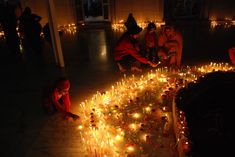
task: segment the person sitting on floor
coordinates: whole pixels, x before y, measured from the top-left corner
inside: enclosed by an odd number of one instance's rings
[[[178,31],[172,26],[165,26],[165,27],[162,32],[159,36],[158,41],[158,55],[161,60],[165,62],[166,61],[169,66],[174,66],[179,67],[181,66],[181,62],[183,43],[183,39],[182,34]]]
[[[81,118],[79,116],[70,112],[70,97],[69,93],[70,85],[70,81],[66,78],[62,77],[58,79],[52,87],[46,89],[43,94],[43,108],[46,113],[50,114],[54,113],[58,111],[63,114],[66,119],[70,119],[72,118],[74,120]]]

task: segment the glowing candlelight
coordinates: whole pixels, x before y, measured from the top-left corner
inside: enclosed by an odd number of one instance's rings
[[[147,106],[149,107],[145,107],[146,113],[150,113],[151,111],[151,107]]]
[[[133,116],[133,118],[137,119],[140,118],[140,114],[138,113],[134,113]]]
[[[186,84],[195,80],[200,76],[201,78],[206,73],[214,70],[212,69],[223,70],[230,69],[229,65],[225,64],[217,64],[211,63],[211,65],[203,66],[199,68],[195,67],[193,68],[187,67],[174,73],[174,78],[171,77],[171,72],[166,68],[160,68],[153,72],[152,71],[144,75],[138,76],[131,75],[127,76],[125,74],[123,79],[111,87],[109,91],[101,92],[97,92],[88,102],[87,100],[80,104],[81,115],[84,114],[84,118],[82,118],[82,126],[81,124],[77,126],[80,135],[87,155],[91,154],[92,157],[96,155],[100,157],[107,156],[117,156],[121,157],[128,153],[135,151],[134,149],[144,148],[140,144],[149,144],[148,140],[151,140],[149,132],[149,129],[156,118],[160,120],[161,117],[165,117],[169,118],[169,122],[166,126],[171,122],[171,118],[169,106],[163,104],[168,104],[166,100],[173,97],[176,90],[188,85]],[[183,111],[180,110],[176,112],[177,114],[177,122],[178,128],[176,137],[178,142],[184,139],[188,140],[186,136],[188,134],[187,123]],[[180,145],[190,145],[190,144],[182,141]],[[127,143],[135,143],[135,145],[127,145]],[[92,150],[88,150],[91,145]],[[145,113],[152,113],[148,115]],[[167,130],[167,127],[163,128]]]
[[[83,129],[83,125],[79,125],[77,128],[77,129],[82,130]]]
[[[134,146],[128,146],[127,148],[128,152],[134,152],[135,149]]]
[[[118,141],[120,141],[124,138],[122,136],[118,135],[114,138]]]

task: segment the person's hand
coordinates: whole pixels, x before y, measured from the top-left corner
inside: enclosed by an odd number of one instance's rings
[[[65,119],[69,122],[73,122],[74,121],[72,117],[68,117]]]
[[[157,67],[159,65],[155,63],[149,61],[148,64],[152,67]]]
[[[69,113],[69,117],[73,118],[73,120],[76,120],[80,118],[81,117],[77,115],[72,113]]]
[[[77,120],[81,117],[75,114],[72,115],[73,120]]]

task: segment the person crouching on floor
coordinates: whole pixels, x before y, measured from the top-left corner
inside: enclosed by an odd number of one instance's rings
[[[150,61],[146,58],[141,55],[140,50],[140,44],[138,40],[140,33],[142,30],[142,28],[138,26],[135,20],[132,15],[130,13],[128,19],[126,23],[127,31],[120,37],[115,46],[114,51],[114,59],[117,64],[118,67],[121,72],[125,72],[128,68],[129,69],[134,72],[141,72],[142,70],[140,66],[141,66],[141,63],[149,65],[152,67],[156,67],[158,65],[157,64]]]
[[[79,116],[75,114],[70,112],[70,97],[69,93],[70,85],[70,81],[67,79],[63,77],[62,77],[58,79],[53,86],[46,89],[43,94],[43,107],[44,111],[48,114],[52,114],[56,112],[61,112],[65,119],[69,120],[71,119],[76,120],[80,118]]]

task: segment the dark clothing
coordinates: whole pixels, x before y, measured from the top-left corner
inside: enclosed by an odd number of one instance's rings
[[[17,5],[12,5],[8,3],[4,4],[0,4],[0,23],[4,32],[5,37],[7,45],[10,50],[11,55],[15,56],[16,57],[20,56],[20,42],[19,38],[17,34],[16,28],[17,24],[17,18],[15,12],[15,8],[16,10]]]
[[[44,27],[43,28],[44,39],[51,45],[52,43],[51,39],[50,30],[49,23],[46,23]]]
[[[41,19],[41,17],[35,14],[31,14],[31,13],[29,10],[28,12],[24,11],[21,16],[20,19],[19,30],[23,39],[23,46],[26,53],[30,55],[32,52],[32,51],[37,54],[41,53],[42,49],[41,37],[40,36],[42,29],[42,27],[40,23],[39,22]]]

